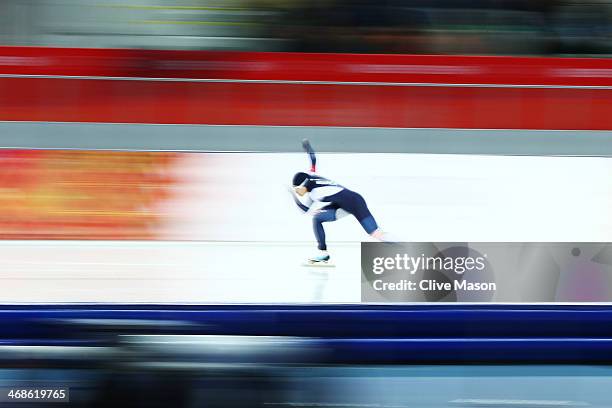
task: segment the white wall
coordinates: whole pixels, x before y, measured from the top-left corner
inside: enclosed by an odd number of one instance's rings
[[[319,173],[363,194],[380,226],[406,241],[527,241],[612,241],[612,159],[602,158],[395,154],[319,154]],[[295,206],[286,190],[294,172],[308,168],[305,154],[215,153],[211,154],[187,154],[178,171],[183,183],[176,199],[168,203],[166,209],[172,216],[163,236],[168,239],[260,241],[312,241],[311,223]],[[349,217],[327,225],[329,240],[357,242],[367,238],[355,220]]]

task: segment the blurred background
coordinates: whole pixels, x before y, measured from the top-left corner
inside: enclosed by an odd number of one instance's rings
[[[476,0],[472,1],[444,0],[210,0],[167,2],[156,0],[103,1],[89,0],[5,0],[0,7],[1,24],[0,39],[4,44],[25,45],[227,50],[384,53],[522,55],[606,55],[610,53],[612,2],[605,0],[592,1],[572,0]]]
[[[1,0],[0,5],[0,404],[10,407],[40,406],[41,400],[8,399],[9,390],[69,388],[70,405],[82,407],[331,408],[603,408],[611,405],[612,324],[610,258],[594,260],[579,242],[612,242],[612,59],[612,0],[251,0],[185,1],[135,0]],[[335,267],[316,271],[301,264],[314,250],[310,221],[299,215],[285,190],[293,173],[309,166],[299,142],[308,137],[318,154],[320,173],[364,194],[379,223],[407,242],[577,242],[576,247],[546,272],[551,294],[544,304],[534,304],[528,292],[478,305],[454,293],[439,304],[367,304],[361,298],[360,242],[368,239],[352,219],[327,226]],[[531,258],[515,274],[526,288],[543,277]]]

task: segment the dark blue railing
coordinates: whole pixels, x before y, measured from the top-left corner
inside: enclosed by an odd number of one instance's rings
[[[32,305],[7,306],[0,307],[0,345],[37,345],[78,344],[87,346],[111,341],[114,334],[127,332],[131,333],[196,334],[268,336],[287,336],[308,338],[329,350],[330,363],[484,363],[612,363],[612,307],[587,305],[583,306],[539,305],[434,305],[430,306],[316,305],[246,305],[224,306],[168,305]]]

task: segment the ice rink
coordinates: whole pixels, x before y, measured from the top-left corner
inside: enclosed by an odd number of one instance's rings
[[[303,263],[316,249],[310,219],[296,208],[287,191],[293,172],[304,168],[304,154],[244,153],[183,154],[173,170],[177,183],[159,206],[142,209],[160,216],[151,241],[0,240],[0,303],[102,302],[123,303],[360,303],[360,242],[369,239],[352,216],[325,225],[335,268],[303,267]],[[609,242],[612,238],[612,188],[609,182],[612,171],[612,160],[604,158],[387,154],[320,154],[321,173],[364,195],[380,226],[402,241],[417,242]]]

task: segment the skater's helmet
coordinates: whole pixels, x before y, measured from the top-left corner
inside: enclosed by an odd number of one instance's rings
[[[303,186],[309,178],[308,174],[304,172],[297,172],[293,177],[293,178],[292,182],[293,186]]]

